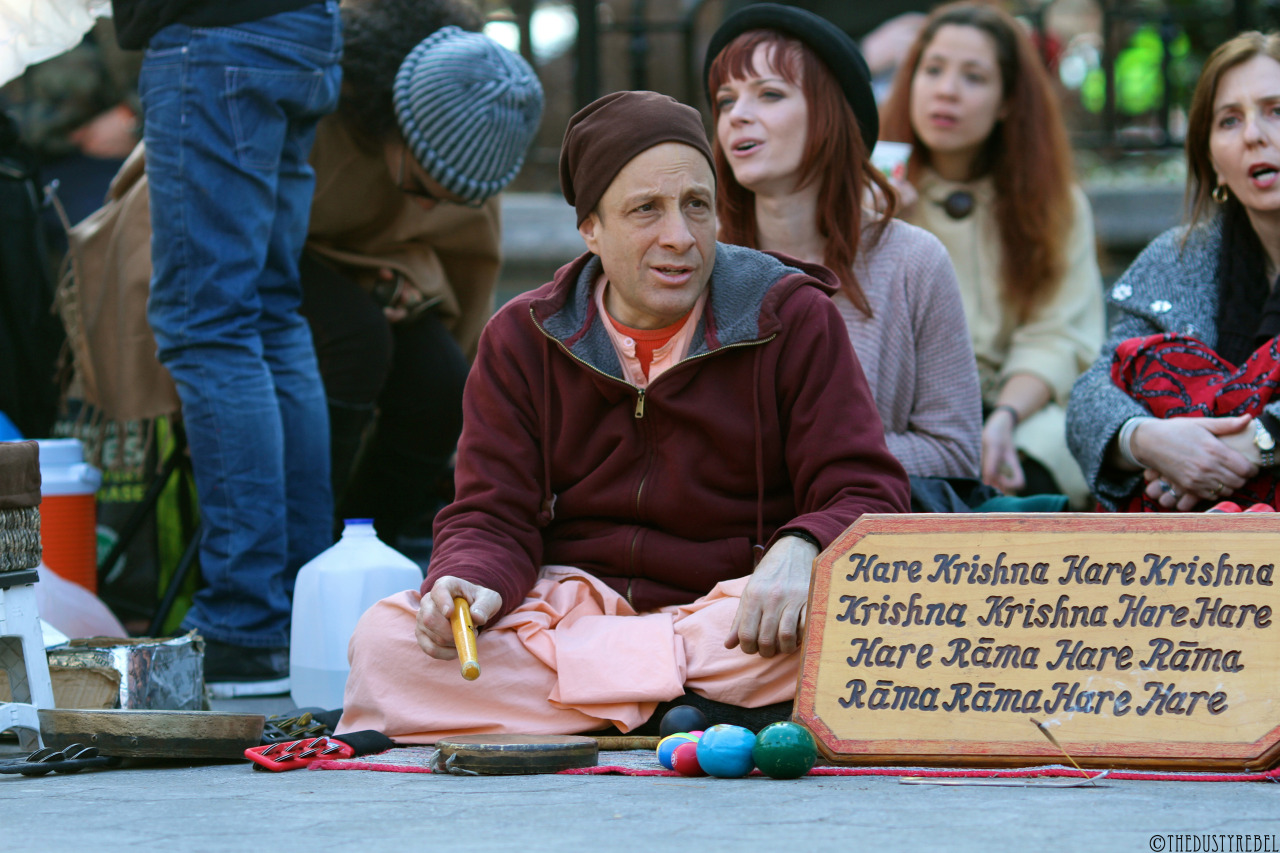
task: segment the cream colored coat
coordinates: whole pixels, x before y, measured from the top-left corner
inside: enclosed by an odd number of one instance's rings
[[[937,236],[948,250],[958,279],[985,403],[993,406],[1007,377],[1024,372],[1041,378],[1053,392],[1052,402],[1020,424],[1014,436],[1018,449],[1047,467],[1076,507],[1084,507],[1090,491],[1065,441],[1065,410],[1074,380],[1090,366],[1100,350],[1105,330],[1103,294],[1091,211],[1087,198],[1078,187],[1073,187],[1074,220],[1066,246],[1066,272],[1058,291],[1021,324],[1001,298],[1001,253],[994,213],[994,188],[990,177],[966,184],[947,181],[929,171],[920,180],[919,199],[907,219]],[[965,188],[974,194],[975,210],[962,220],[951,219],[941,206],[949,193]]]

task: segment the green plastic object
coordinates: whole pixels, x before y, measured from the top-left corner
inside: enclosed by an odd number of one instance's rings
[[[808,730],[798,724],[790,722],[777,722],[767,726],[758,733],[753,751],[753,758],[756,765],[762,772],[774,779],[794,779],[804,775],[813,767],[817,759],[816,743]]]

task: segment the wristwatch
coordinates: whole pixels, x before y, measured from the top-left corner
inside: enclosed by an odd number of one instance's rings
[[[1262,468],[1270,468],[1275,466],[1275,440],[1260,419],[1254,419],[1254,443],[1260,452]]]

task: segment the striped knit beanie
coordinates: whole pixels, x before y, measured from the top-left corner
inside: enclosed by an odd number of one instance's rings
[[[404,139],[417,161],[436,182],[465,201],[479,202],[498,193],[518,174],[541,119],[543,92],[535,73],[523,59],[482,34],[447,25],[420,42],[400,64],[393,90],[393,103]]]

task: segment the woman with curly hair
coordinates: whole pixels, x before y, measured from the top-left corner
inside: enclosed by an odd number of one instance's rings
[[[982,479],[1009,493],[1062,492],[1079,508],[1087,504],[1088,488],[1065,443],[1065,408],[1074,379],[1094,360],[1103,339],[1104,315],[1091,212],[1083,192],[1073,184],[1069,144],[1049,78],[1026,32],[1016,20],[993,5],[965,2],[941,6],[930,15],[903,63],[883,112],[882,138],[912,144],[908,178],[919,196],[901,216],[938,236],[950,254],[959,281],[982,387]]]

